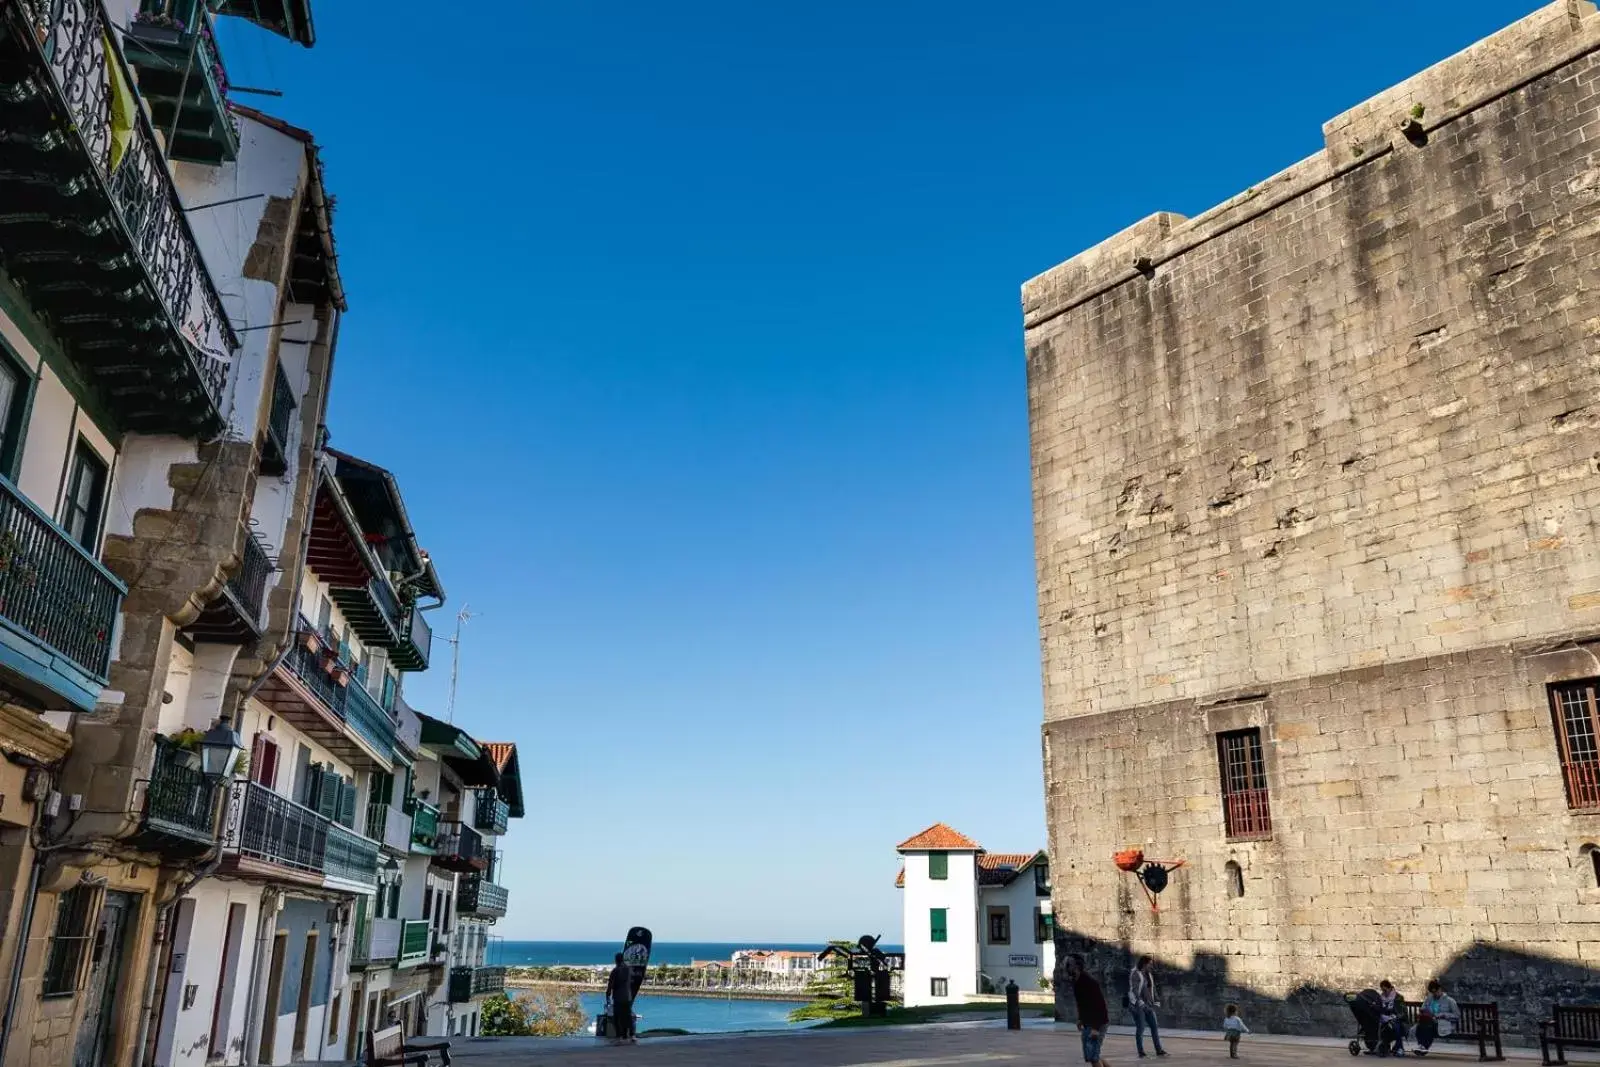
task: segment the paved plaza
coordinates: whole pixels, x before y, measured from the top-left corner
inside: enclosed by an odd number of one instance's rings
[[[955,1067],[992,1064],[1010,1067],[1060,1067],[1083,1062],[1075,1028],[1031,1021],[1021,1033],[988,1023],[967,1023],[808,1033],[804,1032],[648,1039],[633,1047],[613,1047],[587,1039],[554,1041],[535,1039],[479,1039],[455,1043],[452,1058],[462,1067],[531,1067],[543,1064],[565,1067],[632,1064],[666,1067]],[[1238,1061],[1230,1061],[1221,1036],[1174,1036],[1166,1042],[1171,1058],[1163,1062],[1184,1067],[1335,1067],[1353,1062],[1344,1046],[1329,1040],[1298,1040],[1291,1038],[1247,1038]],[[1114,1067],[1129,1067],[1138,1062],[1131,1033],[1114,1027],[1105,1047],[1105,1060]],[[1429,1057],[1427,1063],[1476,1063],[1476,1051],[1457,1046]],[[1534,1055],[1506,1050],[1515,1059]]]

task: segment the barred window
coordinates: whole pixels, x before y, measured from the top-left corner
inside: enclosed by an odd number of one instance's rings
[[[55,929],[52,935],[43,981],[42,994],[48,996],[74,994],[77,990],[90,932],[89,922],[94,902],[95,888],[80,885],[59,895]]]
[[[1552,713],[1569,806],[1576,809],[1600,807],[1600,747],[1597,743],[1597,722],[1600,718],[1600,679],[1588,679],[1582,681],[1549,686]]]
[[[1264,758],[1259,727],[1218,734],[1218,754],[1221,776],[1226,834],[1229,838],[1266,838],[1271,836],[1271,818]]]

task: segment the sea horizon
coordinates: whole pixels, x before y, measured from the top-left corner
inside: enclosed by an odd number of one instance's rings
[[[554,940],[513,940],[491,941],[487,949],[487,964],[495,966],[596,966],[612,963],[615,953],[621,950],[622,940],[612,941]],[[653,944],[650,965],[687,965],[696,961],[728,960],[734,950],[776,950],[821,952],[827,941],[742,942],[738,941],[686,941],[678,942],[661,940]],[[900,945],[883,944],[884,951],[897,952],[902,950]]]

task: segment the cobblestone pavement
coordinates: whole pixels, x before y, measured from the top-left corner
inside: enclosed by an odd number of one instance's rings
[[[640,1064],[646,1067],[865,1067],[963,1067],[967,1065],[1002,1065],[1006,1067],[1061,1067],[1082,1062],[1078,1036],[1074,1028],[1035,1024],[1018,1033],[995,1026],[971,1023],[846,1031],[648,1039],[636,1046],[614,1047],[589,1041],[554,1043],[537,1039],[480,1039],[456,1043],[453,1060],[462,1067],[580,1067]],[[1322,1042],[1246,1038],[1239,1060],[1229,1060],[1221,1037],[1171,1037],[1166,1043],[1171,1056],[1164,1061],[1151,1057],[1143,1063],[1190,1067],[1331,1067],[1353,1062],[1343,1046]],[[1131,1067],[1138,1062],[1132,1037],[1113,1029],[1103,1053],[1111,1067]],[[1476,1062],[1475,1049],[1469,1054],[1435,1055],[1425,1062]]]

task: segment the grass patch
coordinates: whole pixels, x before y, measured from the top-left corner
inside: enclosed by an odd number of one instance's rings
[[[917,1007],[913,1008],[891,1007],[885,1016],[878,1017],[857,1015],[827,1021],[810,1028],[815,1030],[842,1028],[923,1024],[937,1021],[951,1015],[993,1015],[1003,1017],[1005,1013],[1004,1005],[980,1003]]]

